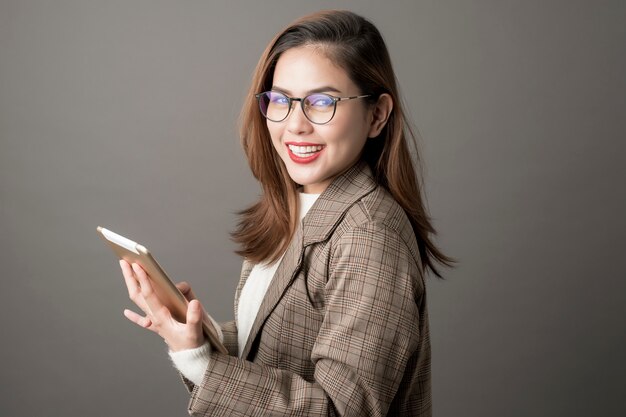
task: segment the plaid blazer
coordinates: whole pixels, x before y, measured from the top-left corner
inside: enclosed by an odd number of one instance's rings
[[[186,380],[191,395],[189,413],[195,416],[431,416],[430,348],[424,279],[420,265],[416,239],[406,214],[386,190],[376,184],[366,163],[360,162],[335,179],[320,196],[302,221],[271,282],[252,328],[241,358],[237,357],[237,330],[235,321],[221,323],[229,356],[213,352],[202,383],[197,386]],[[235,317],[240,292],[253,266],[245,260],[235,298]]]

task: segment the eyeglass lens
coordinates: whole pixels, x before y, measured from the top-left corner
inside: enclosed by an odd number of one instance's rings
[[[303,99],[303,108],[305,116],[313,123],[321,124],[329,122],[333,118],[335,107],[335,101],[331,96],[324,94],[311,94]],[[283,120],[288,116],[290,109],[290,98],[281,93],[273,91],[269,91],[260,94],[259,99],[259,106],[262,113],[265,117],[272,121],[278,122]]]

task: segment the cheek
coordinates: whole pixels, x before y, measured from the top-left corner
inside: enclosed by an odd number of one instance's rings
[[[362,114],[352,114],[337,120],[337,123],[332,126],[328,126],[329,128],[324,135],[328,140],[328,142],[333,142],[337,149],[354,149],[355,146],[358,147],[364,143],[367,138],[367,125]]]
[[[353,134],[368,131],[369,121],[371,117],[370,113],[365,106],[356,106],[360,103],[345,103],[349,105],[354,104],[356,108],[353,108],[348,111],[345,111],[340,114],[336,114],[334,118],[337,118],[337,125],[341,126],[341,130],[346,130]],[[336,112],[339,113],[339,107]]]

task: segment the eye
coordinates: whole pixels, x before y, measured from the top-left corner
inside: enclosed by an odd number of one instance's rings
[[[312,107],[321,108],[326,108],[331,106],[334,104],[334,100],[330,96],[323,94],[316,94],[307,97],[307,105]]]
[[[289,101],[288,97],[280,93],[270,92],[272,93],[268,93],[270,103],[274,104],[283,105],[288,105]]]

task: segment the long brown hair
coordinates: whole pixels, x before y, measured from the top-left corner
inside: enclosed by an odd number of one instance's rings
[[[374,103],[382,93],[391,95],[394,105],[386,125],[378,137],[367,141],[361,157],[371,166],[377,183],[386,188],[406,212],[416,236],[423,268],[430,268],[437,276],[441,277],[432,260],[451,267],[454,260],[443,254],[433,243],[430,236],[436,234],[423,203],[420,178],[414,168],[406,138],[411,138],[416,159],[419,165],[419,155],[413,132],[406,122],[390,58],[382,36],[370,21],[349,11],[330,10],[318,12],[298,19],[283,30],[270,42],[257,64],[249,92],[243,107],[240,120],[240,136],[252,173],[261,184],[263,193],[259,201],[239,214],[240,218],[237,228],[232,234],[233,240],[241,246],[237,253],[254,262],[275,262],[286,249],[298,226],[297,201],[297,185],[290,177],[285,166],[273,147],[265,119],[259,110],[253,94],[271,89],[275,66],[282,53],[291,48],[307,45],[320,45],[329,58],[345,71],[360,90],[360,94],[371,94]]]

